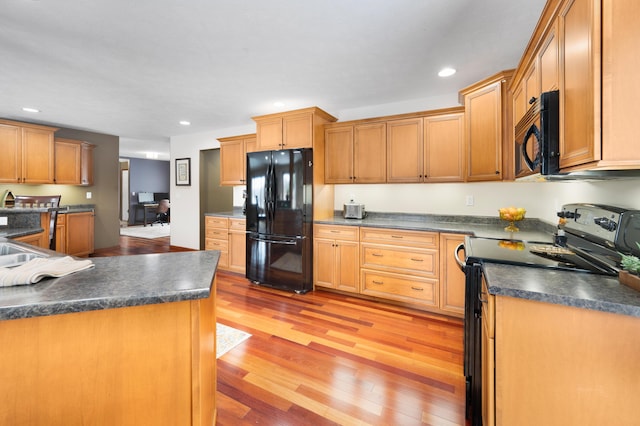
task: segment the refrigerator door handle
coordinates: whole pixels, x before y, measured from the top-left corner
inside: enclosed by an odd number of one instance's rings
[[[252,239],[256,241],[264,242],[272,244],[289,245],[295,245],[298,243],[297,239],[291,240],[274,240],[266,238],[253,237],[249,237]]]

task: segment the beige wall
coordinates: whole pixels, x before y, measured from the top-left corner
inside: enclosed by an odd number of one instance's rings
[[[113,247],[119,245],[119,212],[118,208],[119,196],[119,137],[115,136],[72,129],[62,128],[55,133],[57,137],[81,140],[86,141],[95,145],[94,154],[94,186],[85,187],[66,185],[38,185],[16,184],[0,184],[0,193],[5,189],[11,190],[13,194],[30,195],[62,194],[61,205],[95,204],[95,248]],[[85,198],[87,191],[92,193],[92,199]]]

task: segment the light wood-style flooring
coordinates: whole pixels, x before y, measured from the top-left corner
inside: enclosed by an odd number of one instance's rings
[[[464,415],[463,336],[462,321],[407,308],[365,300],[325,291],[314,291],[303,296],[252,285],[241,275],[220,271],[217,276],[217,322],[252,333],[250,338],[221,357],[217,362],[218,374],[218,425],[413,425],[455,426],[467,424]],[[167,238],[148,240],[121,236],[121,247],[96,252],[96,256],[134,254],[182,250],[170,246]]]

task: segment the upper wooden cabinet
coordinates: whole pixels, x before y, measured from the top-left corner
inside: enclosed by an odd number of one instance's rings
[[[640,64],[635,45],[640,36],[640,29],[635,22],[640,14],[639,2],[604,0],[549,0],[515,73],[512,88],[514,99],[514,117],[518,118],[516,99],[523,84],[527,71],[533,63],[537,64],[540,92],[559,89],[560,95],[560,167],[563,172],[593,170],[640,169],[640,152],[635,141],[636,137],[634,107],[640,95],[640,88],[635,79]]]
[[[423,173],[425,182],[457,182],[464,181],[465,177],[464,120],[464,108],[453,108],[448,110],[425,117],[423,126],[424,132]]]
[[[60,184],[79,185],[88,186],[93,185],[93,153],[94,145],[82,141],[67,139],[55,138],[55,183]]]
[[[465,137],[467,181],[492,181],[513,178],[512,173],[503,176],[503,170],[510,170],[503,167],[503,151],[505,151],[504,161],[508,164],[512,159],[513,129],[509,130],[511,122],[511,105],[509,93],[507,89],[514,70],[501,72],[491,77],[466,88],[460,91],[460,101],[465,107]]]
[[[386,183],[386,123],[375,122],[377,123],[340,124],[325,126],[325,183]]]
[[[319,108],[313,107],[304,109],[255,117],[252,118],[256,122],[257,130],[257,151],[275,150],[299,148],[312,148],[317,135],[318,127],[326,123],[337,121],[337,119]]]
[[[600,90],[600,19],[600,0],[568,0],[561,8],[558,18],[560,58],[560,168],[565,169],[601,159],[600,111],[601,107]]]
[[[464,107],[451,108],[330,124],[325,126],[325,183],[376,183],[447,182],[464,181]]]
[[[54,183],[54,132],[59,129],[50,127],[6,120],[0,120],[0,170],[0,183],[12,183],[45,184]]]
[[[246,185],[246,153],[255,151],[257,142],[256,134],[237,136],[218,139],[220,143],[220,161],[221,185]]]
[[[423,155],[424,149],[423,118],[418,117],[400,120],[391,120],[386,123],[387,131],[387,181],[391,183],[412,182],[422,182],[424,176]]]

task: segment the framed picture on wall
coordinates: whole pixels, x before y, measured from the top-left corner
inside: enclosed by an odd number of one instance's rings
[[[190,158],[175,159],[175,168],[176,166],[175,174],[176,186],[190,186]]]

